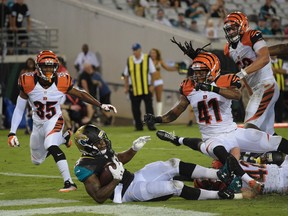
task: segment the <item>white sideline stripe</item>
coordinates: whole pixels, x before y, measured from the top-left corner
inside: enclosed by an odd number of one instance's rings
[[[29,177],[44,178],[61,179],[63,178],[61,176],[57,176],[43,175],[28,174],[20,173],[4,172],[0,172],[0,175],[10,176],[25,177]],[[76,177],[72,177],[72,179],[76,179]]]
[[[164,148],[162,147],[158,148],[152,147],[148,147],[149,144],[146,144],[141,150],[141,151],[146,150],[154,150],[169,151],[175,151],[176,148],[178,152],[179,151],[187,151],[187,147],[181,148],[181,146],[176,147],[176,146],[173,148]],[[114,151],[115,149],[119,149],[123,150],[123,148],[119,147],[113,147]],[[195,151],[193,150],[191,149],[191,151]],[[173,146],[173,144],[170,145]]]
[[[0,216],[29,216],[37,214],[41,214],[42,215],[47,214],[51,214],[51,215],[55,214],[64,213],[73,213],[78,212],[85,213],[110,214],[114,216],[136,216],[134,215],[141,216],[145,216],[149,215],[158,216],[173,216],[177,215],[186,216],[213,216],[217,214],[188,210],[184,210],[162,207],[154,207],[135,205],[130,205],[122,204],[118,205],[112,204],[114,205],[107,205],[85,206],[58,207],[52,208],[48,208],[17,210],[0,210]]]
[[[65,203],[71,203],[78,202],[80,201],[72,200],[68,200],[52,198],[39,198],[37,199],[27,199],[9,200],[1,200],[0,203],[0,207],[7,206],[18,206],[33,205],[48,204]],[[1,213],[0,215],[2,215]]]

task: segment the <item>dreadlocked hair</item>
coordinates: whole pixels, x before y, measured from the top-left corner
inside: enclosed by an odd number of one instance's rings
[[[170,39],[172,43],[173,43],[177,44],[180,49],[185,53],[183,54],[189,56],[192,60],[196,58],[197,57],[199,53],[204,52],[208,52],[204,49],[208,46],[212,44],[211,43],[207,44],[201,48],[197,48],[196,50],[193,48],[192,41],[189,42],[189,44],[186,40],[184,43],[185,46],[182,45],[181,42],[177,42],[174,37],[171,39]]]

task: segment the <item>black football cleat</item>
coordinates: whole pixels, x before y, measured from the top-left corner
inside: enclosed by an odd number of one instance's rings
[[[231,182],[229,186],[227,187],[231,192],[232,190],[235,194],[237,193],[241,193],[242,183],[242,181],[240,177],[238,176],[236,176]]]
[[[154,131],[157,130],[154,124],[148,123],[147,122],[147,126],[150,131]]]
[[[165,141],[171,142],[173,144],[177,146],[178,146],[182,145],[178,142],[179,137],[174,135],[174,133],[170,133],[166,131],[162,130],[158,130],[156,133],[157,137],[162,140]]]
[[[227,185],[229,185],[233,179],[234,177],[233,171],[231,171],[229,165],[227,161],[226,162],[217,172],[217,177],[223,182]]]
[[[222,199],[234,199],[234,195],[235,196],[233,191],[228,189],[229,188],[225,188],[225,189],[219,191],[218,194],[219,198]]]
[[[68,192],[77,190],[77,188],[76,184],[71,182],[68,180],[67,179],[64,183],[64,187],[58,191],[61,192]]]

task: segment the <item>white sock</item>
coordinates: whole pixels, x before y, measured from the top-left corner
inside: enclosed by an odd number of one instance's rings
[[[253,181],[254,179],[250,177],[246,172],[241,178],[243,181],[249,184],[249,183],[252,179]]]
[[[196,166],[191,176],[191,178],[203,178],[214,179],[218,179],[217,174],[217,172],[218,170],[210,168],[203,167],[199,165],[196,165]]]
[[[64,180],[65,181],[69,180],[72,184],[74,182],[72,181],[68,165],[67,160],[61,160],[57,162],[57,165],[60,172]]]
[[[218,192],[219,191],[213,191],[201,189],[201,192],[199,197],[198,200],[202,200],[213,199],[219,199]]]
[[[184,145],[183,144],[184,137],[180,137],[178,140],[179,144],[180,144]]]
[[[156,116],[158,116],[162,115],[162,113],[163,103],[161,102],[157,102],[156,105]]]

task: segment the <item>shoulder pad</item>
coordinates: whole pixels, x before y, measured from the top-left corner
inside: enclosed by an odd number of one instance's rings
[[[186,78],[185,81],[184,79],[180,85],[180,89],[179,90],[180,94],[185,95],[183,96],[188,96],[193,90],[195,86],[193,81],[190,79]]]
[[[248,31],[244,33],[242,40],[241,40],[244,45],[248,45],[252,47],[253,47],[253,46],[257,41],[262,40],[263,40],[263,37],[261,32],[257,30],[248,30]]]
[[[63,92],[64,93],[65,93],[70,90],[73,86],[72,83],[72,79],[69,73],[65,72],[58,72],[60,73],[56,73],[56,76],[55,83],[59,91]]]
[[[18,80],[18,86],[20,90],[27,94],[33,90],[37,82],[37,76],[35,72],[28,72],[21,74]]]
[[[229,43],[227,42],[224,47],[224,54],[225,56],[229,56]]]

